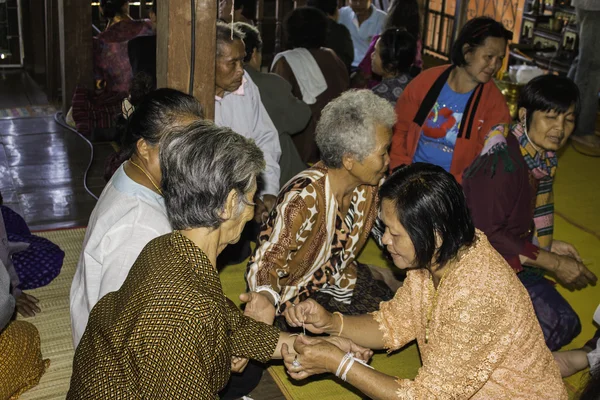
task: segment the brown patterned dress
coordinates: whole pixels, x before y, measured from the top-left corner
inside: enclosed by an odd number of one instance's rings
[[[86,330],[76,351],[68,399],[218,399],[218,393],[229,380],[231,355],[254,359],[264,362],[269,361],[278,341],[279,329],[245,317],[225,296],[216,270],[207,257],[195,244],[176,231],[153,240],[143,250],[120,289],[103,297],[92,310]]]
[[[286,307],[312,297],[330,311],[339,311],[350,314],[363,314],[377,309],[380,302],[392,298],[394,293],[382,282],[373,280],[368,267],[357,262],[356,257],[365,245],[377,219],[379,200],[376,186],[363,185],[355,188],[347,215],[341,215],[334,195],[331,190],[326,166],[321,162],[294,177],[280,193],[277,202],[266,223],[262,226],[256,251],[249,261],[247,279],[250,290],[270,290],[280,295],[279,313],[283,312]]]

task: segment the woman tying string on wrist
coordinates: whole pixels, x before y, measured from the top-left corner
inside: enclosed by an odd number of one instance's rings
[[[327,333],[348,338],[364,347],[394,351],[416,339],[422,360],[422,366],[415,379],[401,379],[378,372],[352,360],[320,338],[299,337],[295,344],[296,356],[283,352],[285,364],[292,378],[303,379],[311,375],[328,372],[336,374],[372,399],[430,399],[434,398],[471,399],[508,398],[549,399],[567,399],[567,394],[552,355],[546,345],[527,293],[508,264],[492,247],[484,234],[474,228],[462,190],[451,174],[432,164],[417,163],[399,168],[381,187],[381,217],[386,226],[383,240],[396,266],[407,271],[407,278],[392,300],[381,303],[378,312],[353,316],[332,314],[311,299],[286,309],[284,315],[291,326],[304,326],[313,333]]]

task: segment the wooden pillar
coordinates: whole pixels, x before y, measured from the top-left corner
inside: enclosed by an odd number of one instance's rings
[[[139,7],[138,11],[139,19],[143,19],[148,17],[147,5],[147,1],[145,0],[140,0],[139,3]],[[152,0],[155,1],[157,0]]]
[[[276,0],[275,16],[276,20],[275,36],[275,40],[274,53],[275,55],[282,51],[283,47],[283,20],[284,16],[283,5],[283,0]]]
[[[262,36],[262,24],[264,16],[264,0],[257,0],[256,13],[255,15],[256,25],[257,28],[261,34]]]
[[[157,81],[158,87],[169,87],[194,95],[202,105],[207,119],[214,119],[214,99],[215,71],[217,0],[195,0],[195,54],[193,71],[191,58],[192,50],[192,27],[191,0],[171,0],[169,1],[159,1],[157,13],[158,22],[157,27]],[[191,80],[189,76],[193,73],[193,83],[190,89]]]
[[[45,31],[46,35],[45,39],[46,47],[46,81],[45,90],[50,102],[58,100],[59,87],[61,82],[60,59],[60,45],[59,34],[58,11],[58,0],[45,0]]]
[[[62,101],[63,111],[65,115],[71,105],[72,96],[77,85],[91,89],[94,87],[92,70],[93,66],[92,49],[92,23],[90,2],[85,0],[58,0],[61,69],[62,87]]]

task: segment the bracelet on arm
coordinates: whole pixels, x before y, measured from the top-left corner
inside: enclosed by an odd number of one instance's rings
[[[263,292],[268,292],[273,298],[275,303],[274,306],[277,309],[281,299],[279,293],[278,293],[270,287],[272,286],[264,285],[262,286],[258,286],[254,291],[258,293]]]
[[[353,358],[353,356],[351,352],[349,352],[345,354],[341,361],[335,374],[338,378],[341,378],[340,374],[344,366],[348,361],[349,359]]]
[[[342,313],[336,311],[336,312],[333,313],[333,315],[339,315],[341,322],[339,333],[338,332],[337,336],[341,336],[344,326],[344,317]]]
[[[371,369],[375,369],[363,361],[354,357],[354,356],[350,351],[344,355],[339,365],[335,375],[340,378],[344,381],[347,381],[347,374],[350,370],[355,362],[357,362]],[[342,372],[343,369],[343,374]]]

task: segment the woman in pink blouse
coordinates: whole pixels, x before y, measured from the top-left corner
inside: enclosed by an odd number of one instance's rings
[[[284,355],[285,364],[293,379],[303,379],[316,373],[333,372],[371,398],[384,399],[497,399],[504,398],[549,399],[568,399],[558,368],[546,344],[527,292],[504,259],[493,249],[483,233],[474,228],[461,187],[454,178],[440,167],[422,162],[400,167],[381,187],[381,217],[386,226],[383,240],[396,266],[407,271],[407,278],[392,300],[382,303],[375,313],[356,316],[329,313],[311,299],[286,310],[287,322],[293,326],[304,326],[315,334],[324,332],[349,338],[365,347],[395,351],[416,339],[423,364],[414,380],[386,375],[355,361],[353,356],[337,350],[319,338],[298,337],[294,346],[299,356]]]

